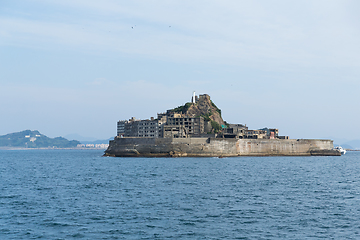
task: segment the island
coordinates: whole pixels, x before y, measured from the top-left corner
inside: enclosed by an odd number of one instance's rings
[[[280,136],[277,128],[265,128],[254,130],[249,129],[245,124],[233,124],[225,122],[221,115],[221,111],[211,99],[209,95],[205,94],[196,96],[194,92],[191,101],[181,106],[165,111],[167,112],[157,114],[157,118],[152,117],[149,119],[141,120],[133,117],[128,120],[121,120],[117,122],[117,135],[113,140],[109,141],[109,146],[103,156],[126,157],[221,157],[248,156],[341,156],[340,152],[334,148],[332,140],[324,139],[291,139],[287,136]]]
[[[62,137],[50,138],[42,134],[38,131],[24,130],[26,131],[17,132],[4,135],[0,136],[0,148],[27,148],[31,149],[40,148],[73,148],[77,147],[80,142],[75,140],[70,141]]]

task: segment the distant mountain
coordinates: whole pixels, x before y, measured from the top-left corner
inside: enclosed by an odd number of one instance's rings
[[[25,130],[20,132],[12,133],[6,135],[0,136],[0,147],[9,147],[32,148],[46,148],[50,147],[63,148],[72,148],[77,146],[81,142],[74,140],[70,141],[62,137],[50,138],[42,134],[38,131]]]
[[[355,148],[350,145],[346,144],[339,144],[341,145],[337,144],[334,144],[334,147],[340,146],[345,149],[349,149],[354,150]]]
[[[360,150],[360,140],[356,139],[358,140],[339,139],[335,139],[337,140],[334,140],[334,146],[340,146],[347,149],[358,150]]]
[[[346,145],[352,146],[352,149],[360,149],[360,140],[351,140],[353,141],[348,141],[344,143],[341,145],[342,147]]]
[[[350,145],[346,144],[340,145],[342,148],[347,149],[355,150],[355,148]]]

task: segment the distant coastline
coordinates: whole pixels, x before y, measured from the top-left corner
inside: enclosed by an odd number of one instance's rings
[[[105,149],[108,147],[108,143],[103,143],[99,140],[93,142],[87,143],[82,143],[76,140],[69,140],[62,137],[50,138],[36,130],[34,131],[28,130],[24,130],[24,131],[12,133],[0,136],[0,149],[11,150],[16,150],[39,149]]]
[[[0,150],[103,150],[107,148],[94,148],[82,147],[64,148],[49,147],[47,148],[32,148],[14,147],[0,147]]]

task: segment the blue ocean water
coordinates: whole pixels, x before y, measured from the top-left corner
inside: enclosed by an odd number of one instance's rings
[[[121,158],[101,157],[104,152],[95,150],[0,150],[0,239],[33,239],[37,238],[50,239],[360,239],[360,152],[350,152],[340,157],[262,157],[216,158]]]

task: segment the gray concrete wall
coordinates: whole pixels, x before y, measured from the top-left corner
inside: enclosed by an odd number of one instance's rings
[[[170,156],[175,157],[220,157],[243,156],[299,156],[322,155],[340,155],[333,150],[333,141],[329,140],[303,139],[296,140],[296,139],[285,140],[273,139],[234,139],[212,138],[115,138],[110,144],[108,149],[106,150],[105,155],[113,156],[166,157]]]
[[[311,151],[328,150],[333,149],[333,140],[302,139],[282,139],[284,140],[276,139],[239,139],[236,145],[238,155],[247,155],[251,156],[266,155],[311,155]]]

